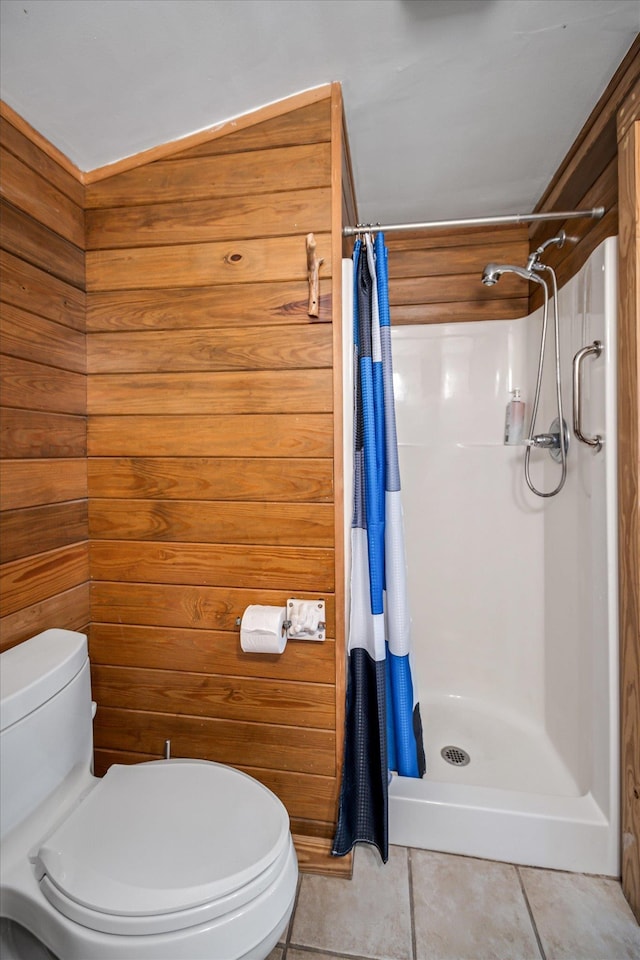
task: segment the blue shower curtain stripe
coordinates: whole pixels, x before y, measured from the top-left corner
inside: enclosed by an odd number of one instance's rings
[[[385,863],[388,856],[388,771],[397,771],[400,775],[419,777],[425,773],[419,707],[415,699],[411,671],[410,619],[407,599],[403,526],[393,390],[387,261],[383,234],[377,234],[374,247],[370,237],[356,241],[354,252],[354,498],[352,520],[352,573],[345,746],[338,823],[332,853],[343,856],[360,840],[377,846]]]

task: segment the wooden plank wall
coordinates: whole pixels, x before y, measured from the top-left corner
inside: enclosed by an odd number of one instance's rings
[[[332,149],[331,96],[327,93],[296,110],[87,186],[87,300],[89,529],[91,541],[91,649],[94,695],[99,704],[95,730],[97,771],[102,772],[114,761],[131,762],[162,756],[165,739],[171,739],[172,756],[199,757],[229,763],[257,777],[284,799],[296,834],[328,843],[334,832],[338,781],[336,705],[345,692],[336,690],[336,624],[332,303]],[[321,644],[290,642],[282,657],[242,654],[236,620],[250,603],[283,604],[289,596],[327,600],[328,640]],[[320,322],[308,318],[305,234],[315,232],[322,264]]]
[[[529,252],[527,230],[524,226],[507,226],[489,229],[485,228],[415,231],[399,234],[390,234],[385,238],[389,249],[389,292],[393,324],[437,323],[516,318],[528,314],[528,283],[515,275],[504,275],[498,284],[487,288],[481,282],[481,274],[488,262],[523,264]]]
[[[620,267],[618,324],[618,374],[619,390],[618,423],[619,473],[618,481],[619,531],[620,649],[621,653],[621,722],[622,870],[623,891],[640,921],[640,519],[638,498],[640,487],[640,187],[640,84],[633,102],[618,112],[620,209],[619,245]]]
[[[86,390],[84,234],[83,185],[4,116],[0,122],[2,185],[0,191],[1,240],[0,263],[1,403],[0,492],[1,496],[0,649],[7,648],[53,625],[86,631],[89,620],[89,583],[86,448]]]

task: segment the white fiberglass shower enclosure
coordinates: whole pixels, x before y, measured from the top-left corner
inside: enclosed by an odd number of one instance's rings
[[[617,258],[615,237],[605,241],[559,295],[564,415],[571,431],[566,485],[557,496],[544,500],[530,493],[524,480],[524,447],[503,444],[505,405],[516,387],[528,405],[524,424],[528,428],[539,350],[541,311],[523,319],[394,327],[393,332],[394,374],[416,680],[423,722],[427,771],[422,781],[394,776],[390,789],[390,843],[567,870],[619,875],[616,437],[615,331]],[[582,406],[583,432],[604,437],[599,453],[580,442],[572,432],[572,362],[576,352],[597,339],[604,345],[600,357],[588,357],[583,366]],[[547,431],[554,417],[553,336],[550,330],[537,432]],[[532,450],[531,474],[537,488],[550,491],[558,482],[560,467],[545,450]],[[471,759],[464,765],[447,763],[440,751],[451,746],[461,749],[452,759]]]

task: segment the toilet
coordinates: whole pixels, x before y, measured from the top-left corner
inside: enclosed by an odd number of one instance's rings
[[[113,765],[102,779],[92,776],[92,705],[86,637],[71,630],[49,629],[0,655],[0,955],[5,960],[28,960],[51,957],[72,960],[264,960],[283,935],[293,909],[298,871],[286,810],[278,798],[256,780],[232,768],[212,762],[186,759],[162,760],[132,765]]]

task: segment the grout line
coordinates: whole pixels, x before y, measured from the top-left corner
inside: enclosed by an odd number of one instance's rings
[[[415,927],[414,900],[414,890],[412,864],[412,849],[408,847],[408,873],[409,895],[410,921],[412,958],[416,960],[417,956],[416,936]]]
[[[519,881],[521,890],[527,909],[540,954],[542,960],[547,960],[543,945],[537,927],[521,873],[518,866],[514,864]]]

